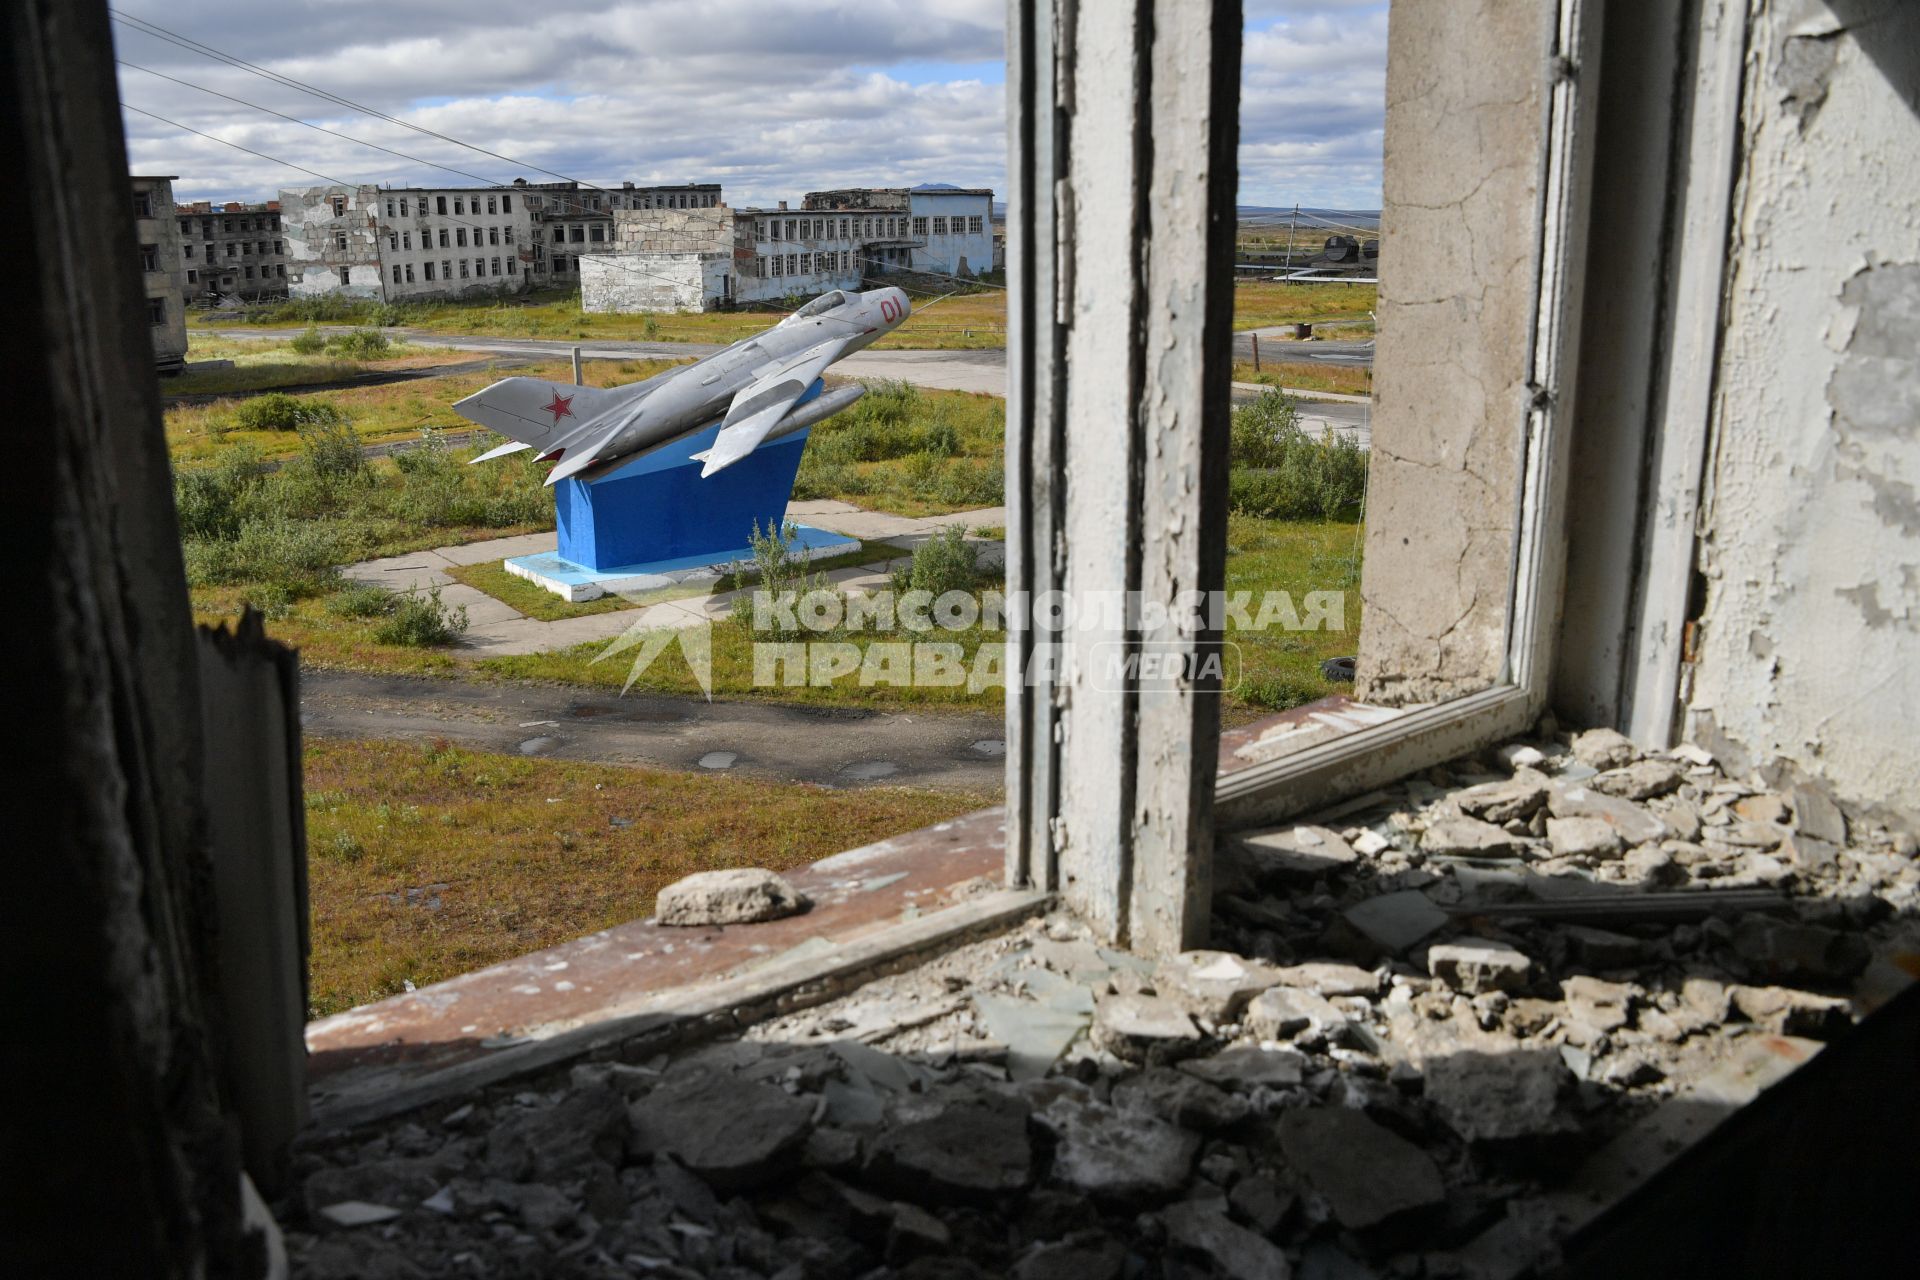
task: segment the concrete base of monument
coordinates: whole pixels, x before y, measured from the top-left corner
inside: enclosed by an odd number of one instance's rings
[[[596,569],[573,562],[554,552],[513,557],[502,561],[506,572],[530,581],[571,603],[587,602],[609,594],[634,595],[711,581],[753,562],[752,548],[745,545],[719,553],[660,560]],[[791,547],[796,554],[803,552],[814,562],[861,549],[860,540],[813,527],[798,525]]]

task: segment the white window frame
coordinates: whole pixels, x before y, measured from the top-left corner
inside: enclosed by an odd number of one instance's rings
[[[1218,133],[1237,126],[1240,6],[1146,0],[1155,18],[1063,0],[1010,0],[1008,45],[1009,173],[1008,593],[1119,587],[1148,595],[1167,582],[1218,589],[1224,578],[1224,438],[1211,450],[1202,436],[1223,431],[1227,347],[1210,290],[1231,252],[1233,159]],[[1213,832],[1297,814],[1505,738],[1530,726],[1546,706],[1562,590],[1566,423],[1573,398],[1594,103],[1577,75],[1585,53],[1597,50],[1597,0],[1539,0],[1552,16],[1550,46],[1540,50],[1547,111],[1538,193],[1529,374],[1537,393],[1514,429],[1524,438],[1503,677],[1490,688],[1217,779],[1218,696],[1206,690],[1104,695],[1080,681],[1010,680],[1007,712],[1008,880],[1060,893],[1108,939],[1154,953],[1201,945],[1207,933]],[[1007,643],[1022,667],[1036,637],[1016,619]],[[1117,630],[1112,643],[1159,643],[1160,635]],[[1142,227],[1154,231],[1151,255],[1136,250]],[[1134,433],[1113,449],[1116,417]],[[1183,313],[1165,305],[1167,297],[1196,299]],[[1111,268],[1143,256],[1131,273]]]

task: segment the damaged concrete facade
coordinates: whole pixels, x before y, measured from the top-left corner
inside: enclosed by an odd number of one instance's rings
[[[234,297],[249,301],[288,294],[286,244],[277,200],[255,204],[228,202],[218,205],[203,201],[176,207],[185,270],[187,295],[190,299]]]
[[[974,276],[995,268],[992,189],[970,189],[936,183],[907,188],[881,189],[847,189],[807,193],[802,208],[809,212],[868,212],[887,211],[906,214],[905,245],[887,246],[876,255],[881,261],[866,264],[869,271],[904,267],[943,275]]]
[[[705,208],[720,203],[718,184],[592,189],[570,181],[539,184],[521,180],[497,188],[399,189],[369,187],[319,187],[282,192],[289,248],[289,291],[297,296],[339,293],[391,302],[462,297],[574,284],[579,278],[581,257],[613,249],[613,214],[619,210]]]
[[[178,373],[183,367],[188,346],[184,310],[186,280],[181,233],[173,218],[172,184],[175,176],[134,176],[130,180],[133,196],[132,213],[145,301],[144,320],[149,330],[155,366],[164,373]]]

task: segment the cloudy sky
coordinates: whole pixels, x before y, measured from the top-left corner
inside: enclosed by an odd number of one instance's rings
[[[124,22],[114,25],[122,101],[175,123],[125,111],[132,170],[180,175],[177,199],[260,199],[319,179],[186,132],[178,124],[342,181],[444,186],[566,176],[595,184],[720,180],[732,205],[765,204],[827,187],[940,181],[1005,190],[1003,0],[566,0],[545,4],[491,0],[354,0],[264,5],[255,0],[115,0],[118,13],[497,155],[487,156],[280,85]],[[1241,165],[1241,203],[1374,210],[1379,204],[1386,0],[1247,0]],[[454,174],[306,128],[297,119],[460,171]],[[295,117],[279,119],[206,90]]]

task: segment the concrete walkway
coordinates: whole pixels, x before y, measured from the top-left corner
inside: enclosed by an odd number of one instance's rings
[[[530,618],[499,599],[457,581],[448,570],[516,556],[555,552],[557,534],[543,533],[475,542],[357,563],[342,569],[343,578],[400,592],[423,592],[438,588],[442,604],[466,608],[469,626],[454,655],[463,660],[547,652],[591,642],[609,641],[631,628],[684,628],[724,618],[751,588],[648,604],[552,621]],[[951,524],[973,529],[1005,525],[1005,507],[917,518],[866,511],[841,501],[793,502],[787,514],[796,521],[862,540],[887,542],[906,554],[828,572],[829,581],[844,592],[883,588],[913,548]],[[982,539],[980,561],[996,566],[1004,561],[1003,543]]]

